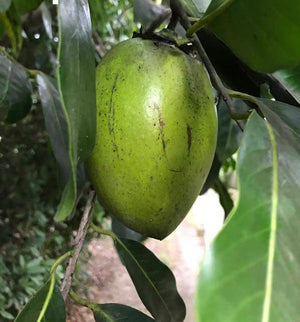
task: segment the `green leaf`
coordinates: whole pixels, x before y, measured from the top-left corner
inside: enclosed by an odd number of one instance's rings
[[[32,322],[37,320],[41,311],[43,305],[49,290],[50,282],[49,280],[35,295],[27,304],[23,309],[18,315],[15,322]],[[44,317],[42,321],[45,322],[65,322],[66,320],[65,303],[59,290],[56,286]]]
[[[220,203],[224,210],[225,215],[225,219],[228,216],[234,206],[233,201],[224,183],[218,178],[216,180],[213,188],[218,194]]]
[[[231,119],[228,110],[227,106],[222,99],[218,105],[218,135],[216,153],[221,163],[224,161],[237,151],[240,143],[241,135],[241,131],[235,121]],[[246,104],[241,100],[233,99],[233,103],[235,106],[235,108],[245,109]]]
[[[215,154],[211,168],[206,180],[204,184],[200,193],[200,195],[204,194],[205,193],[212,187],[213,187],[219,175],[220,170],[222,165],[218,158],[219,157]]]
[[[135,22],[139,22],[146,26],[157,19],[160,16],[166,13],[166,11],[169,11],[170,9],[165,7],[165,6],[156,5],[155,3],[150,0],[134,0],[134,20]]]
[[[111,216],[112,220],[112,231],[117,235],[120,237],[125,238],[131,239],[137,241],[141,241],[145,239],[146,237],[135,231],[131,229],[126,226],[115,217],[113,216]]]
[[[11,4],[12,0],[1,0],[0,5],[0,13],[2,13],[6,11],[7,11]]]
[[[37,77],[38,88],[46,127],[54,154],[59,166],[62,176],[62,181],[66,184],[70,176],[71,170],[71,165],[69,160],[68,149],[68,131],[64,113],[61,104],[58,92],[56,88],[50,80],[44,73],[40,73]]]
[[[255,111],[247,123],[239,153],[237,168],[240,192],[238,204],[231,213],[224,228],[214,241],[206,255],[201,270],[200,279],[197,291],[197,305],[198,321],[230,322],[237,321],[262,321],[266,322],[297,321],[300,315],[299,285],[300,277],[300,253],[297,241],[300,229],[298,210],[300,206],[299,194],[300,190],[299,176],[300,170],[300,143],[299,108],[296,121],[292,119],[296,116],[296,108],[290,111],[284,108],[273,111],[272,101],[264,100],[264,112],[267,120],[261,119]]]
[[[205,16],[211,15],[216,10],[220,10],[220,13],[208,26],[232,51],[250,67],[256,70],[264,72],[272,72],[276,70],[292,67],[299,64],[300,60],[300,41],[299,43],[300,25],[299,15],[300,13],[300,2],[297,0],[235,0],[212,0]],[[223,7],[224,11],[219,9]]]
[[[92,33],[89,9],[87,0],[61,0],[59,3],[59,34],[60,32],[59,53],[58,86],[68,128],[69,148],[69,156],[71,164],[72,173],[66,186],[55,218],[58,221],[62,221],[71,214],[76,203],[77,188],[76,187],[76,172],[77,164],[85,160],[91,152],[95,144],[96,122],[96,103],[95,80],[95,71],[94,50],[92,40]]]
[[[23,67],[18,64],[13,62],[5,56],[0,54],[0,109],[1,117],[4,118],[7,123],[14,123],[20,120],[26,116],[29,112],[31,107],[32,102],[31,97],[32,91],[32,87],[28,77]]]
[[[203,15],[206,11],[211,1],[212,0],[181,0],[182,3],[185,9],[190,16],[199,18],[203,16]]]
[[[142,301],[148,310],[157,321],[170,322],[183,321],[186,313],[185,305],[177,290],[175,278],[169,268],[158,259],[153,253],[140,243],[127,239],[121,238],[116,240],[116,245],[119,255],[129,274]]]
[[[40,4],[41,4],[43,0],[13,0],[13,3],[17,11],[20,15],[23,15],[32,11],[38,8]]]
[[[53,37],[52,26],[52,20],[51,13],[46,4],[46,3],[43,2],[40,7],[40,11],[41,9],[43,23],[47,34],[50,39],[54,38]]]
[[[100,310],[95,309],[94,312],[94,317],[96,322],[112,322],[116,321],[127,322],[147,322],[156,321],[151,318],[143,313],[131,307],[125,305],[117,304],[102,304],[100,305],[99,306]],[[102,310],[105,314],[101,313]]]
[[[299,104],[300,102],[300,65],[293,68],[288,69],[284,70],[280,70],[276,72],[275,72],[274,76],[282,83],[290,94],[296,99]]]

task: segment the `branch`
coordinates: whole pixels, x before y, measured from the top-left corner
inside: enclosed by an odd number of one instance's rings
[[[224,86],[215,69],[204,49],[196,33],[193,37],[194,46],[198,53],[201,59],[204,63],[209,74],[212,83],[215,88],[219,91],[223,98],[228,108],[231,118],[234,119],[242,131],[242,127],[237,119],[245,117],[244,115],[241,117],[240,113],[236,111],[232,100],[228,93],[227,88]],[[178,16],[183,27],[187,30],[192,26],[187,15],[182,6],[181,2],[178,0],[172,0],[170,1],[172,11]]]
[[[95,197],[95,192],[91,191],[88,198],[84,211],[79,227],[77,234],[72,242],[72,246],[74,246],[74,252],[68,263],[62,283],[61,288],[62,295],[65,301],[70,291],[72,280],[72,276],[74,272],[79,255],[83,245],[84,240],[86,236],[89,225],[91,221],[93,212]]]
[[[154,32],[156,28],[157,28],[167,19],[171,16],[171,10],[168,8],[166,8],[164,12],[163,12],[153,21],[151,23],[146,29],[144,33],[143,31],[144,34],[149,34]]]

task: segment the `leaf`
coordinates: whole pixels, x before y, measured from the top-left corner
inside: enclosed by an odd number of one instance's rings
[[[206,11],[211,1],[212,0],[181,0],[182,3],[185,9],[188,13],[190,16],[199,18],[203,16],[203,15]]]
[[[225,218],[228,216],[234,206],[233,201],[224,183],[218,178],[216,180],[213,188],[218,194],[220,203],[224,210]]]
[[[98,312],[95,308],[94,313],[94,317],[96,322],[111,322],[115,321],[130,322],[147,322],[156,321],[151,318],[143,313],[131,307],[125,305],[117,304],[103,304],[99,305],[100,310]],[[102,312],[100,311],[104,311],[105,315]]]
[[[200,195],[201,195],[207,192],[208,190],[209,189],[214,186],[215,182],[217,179],[219,175],[220,170],[222,165],[219,160],[217,155],[215,153],[211,168],[204,184],[200,193]]]
[[[13,62],[5,56],[0,54],[0,111],[1,115],[7,123],[14,123],[20,120],[26,116],[29,112],[31,107],[32,102],[31,97],[32,91],[32,87],[28,77],[23,67],[18,64]]]
[[[222,6],[225,8],[208,26],[233,52],[249,66],[256,70],[264,72],[272,72],[276,70],[297,66],[300,62],[300,41],[299,43],[300,25],[299,15],[300,13],[300,2],[297,0],[245,0],[241,1],[227,0],[213,0],[205,13],[206,17],[217,9],[218,11]],[[276,28],[273,27],[276,23]]]
[[[145,239],[146,237],[135,231],[131,229],[126,226],[115,217],[113,216],[111,216],[112,220],[112,231],[117,235],[120,237],[125,238],[131,239],[137,241],[141,241]]]
[[[63,109],[65,114],[68,127],[69,149],[69,156],[71,164],[72,173],[66,186],[55,218],[58,221],[62,221],[71,214],[76,202],[76,196],[77,192],[76,183],[76,168],[78,163],[84,161],[91,152],[95,144],[96,122],[96,103],[95,80],[95,66],[90,15],[87,0],[61,0],[59,3],[59,32],[60,30],[59,54],[58,85]]]
[[[12,0],[1,0],[0,5],[0,13],[2,13],[8,10],[11,4]]]
[[[53,37],[52,26],[52,19],[50,11],[45,3],[43,2],[40,7],[40,11],[41,9],[43,23],[47,34],[50,39],[54,38]]]
[[[274,76],[282,83],[290,94],[296,99],[299,104],[300,102],[300,65],[293,68],[288,69],[284,70],[280,70],[276,72],[275,72]]]
[[[116,246],[119,254],[134,284],[139,296],[146,307],[156,320],[165,322],[172,321],[183,321],[186,313],[185,305],[177,290],[175,278],[169,268],[164,264],[149,250],[143,245],[135,241],[118,237],[116,240]]]
[[[287,107],[273,111],[272,101],[264,100],[267,121],[261,118],[254,111],[248,122],[240,148],[237,166],[237,170],[239,181],[240,195],[238,203],[230,215],[224,228],[214,241],[205,257],[201,270],[200,279],[197,291],[197,305],[198,321],[230,322],[235,321],[261,321],[266,322],[297,321],[300,315],[299,283],[300,279],[300,254],[297,239],[300,229],[298,210],[300,206],[299,194],[300,190],[299,174],[300,170],[300,153],[299,108],[296,120],[296,108],[289,111]]]
[[[50,285],[50,281],[48,281],[35,295],[27,304],[23,309],[18,315],[15,322],[23,322],[36,321],[39,316],[41,310],[47,295]],[[65,322],[66,320],[65,304],[61,294],[58,288],[59,287],[55,287],[52,297],[47,309],[44,317],[42,321],[45,322]]]
[[[221,163],[227,159],[236,152],[239,146],[241,137],[241,131],[234,120],[232,120],[228,112],[228,109],[223,99],[222,99],[218,105],[218,135],[216,153]],[[245,109],[246,104],[240,100],[234,99],[233,102],[235,106],[240,106],[239,109]]]
[[[13,0],[13,3],[16,9],[20,15],[23,15],[32,11],[38,8],[40,4],[41,4],[43,0]]]
[[[272,126],[277,136],[287,141],[287,145],[291,146],[300,153],[300,111],[299,107],[292,106],[284,103],[279,102],[261,98],[257,98],[258,105],[261,110],[266,118]]]
[[[166,11],[169,11],[169,8],[162,6],[157,5],[153,2],[150,0],[134,0],[134,21],[142,23],[145,26],[156,20],[159,16],[163,15]]]
[[[41,72],[37,77],[38,88],[46,127],[54,154],[59,166],[62,176],[62,180],[65,185],[70,177],[71,169],[71,165],[69,160],[68,149],[68,130],[67,125],[64,113],[61,104],[58,91],[54,85],[46,75]]]

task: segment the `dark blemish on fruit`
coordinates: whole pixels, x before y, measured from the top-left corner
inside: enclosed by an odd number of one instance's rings
[[[165,123],[163,119],[162,112],[159,106],[155,103],[154,104],[154,108],[158,113],[158,118],[160,130],[160,137],[162,144],[163,151],[166,157],[166,145],[164,129],[165,127]]]
[[[187,126],[187,139],[188,151],[188,155],[190,152],[192,141],[192,129],[188,123]]]

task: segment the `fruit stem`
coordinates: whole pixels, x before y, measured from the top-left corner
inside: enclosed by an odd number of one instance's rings
[[[228,89],[224,86],[215,69],[204,49],[196,33],[193,37],[193,43],[196,50],[197,51],[201,61],[204,63],[210,77],[212,84],[220,93],[228,108],[231,118],[235,120],[241,131],[244,131],[238,119],[240,119],[240,114],[236,112],[232,99],[228,93]],[[180,19],[182,25],[187,31],[191,26],[191,24],[181,2],[178,0],[171,0],[170,4],[172,11],[176,13]]]
[[[117,238],[116,233],[115,235],[112,231],[103,229],[97,226],[93,223],[91,223],[90,226],[94,231],[99,233],[100,234],[106,235],[111,237],[114,240],[118,239]]]
[[[251,102],[255,104],[256,105],[258,105],[258,101],[257,101],[256,97],[253,96],[245,93],[236,91],[229,89],[227,89],[227,93],[232,97],[237,98]]]
[[[71,289],[69,294],[72,299],[78,304],[82,306],[88,307],[90,309],[94,312],[96,312],[98,313],[103,317],[105,321],[109,321],[113,322],[114,320],[107,314],[102,310],[100,305],[96,303],[90,301],[86,299],[82,298],[72,289]]]
[[[206,25],[213,21],[213,20],[227,9],[235,0],[228,0],[226,1],[225,1],[214,10],[211,12],[207,14],[203,14],[205,15],[195,23],[187,30],[186,35],[188,38],[193,36],[194,32],[195,33]]]

